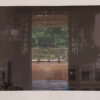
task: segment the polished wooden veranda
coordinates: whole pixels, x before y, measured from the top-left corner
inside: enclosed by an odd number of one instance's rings
[[[68,63],[66,62],[60,62],[62,63],[54,62],[42,62],[36,63],[38,62],[32,62],[32,80],[68,80]]]

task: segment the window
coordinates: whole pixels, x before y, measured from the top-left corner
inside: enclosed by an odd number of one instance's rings
[[[76,79],[76,70],[74,69],[69,69],[69,80],[71,81],[75,81]]]
[[[89,76],[90,72],[88,71],[82,71],[81,75],[82,74],[81,76],[82,78],[82,81],[89,81]]]

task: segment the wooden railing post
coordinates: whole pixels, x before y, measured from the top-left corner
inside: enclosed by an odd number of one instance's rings
[[[48,48],[48,62],[50,62],[50,48]]]
[[[58,63],[60,63],[60,60],[61,50],[62,49],[58,48]]]
[[[37,56],[37,61],[39,64],[40,60],[40,48],[37,48],[37,52],[36,50]]]

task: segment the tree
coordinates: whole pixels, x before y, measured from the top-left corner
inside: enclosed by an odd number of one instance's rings
[[[51,47],[55,48],[60,47],[65,47],[63,48],[68,47],[68,31],[66,27],[35,27],[33,28],[32,29],[32,47],[34,48],[39,47],[44,48]]]

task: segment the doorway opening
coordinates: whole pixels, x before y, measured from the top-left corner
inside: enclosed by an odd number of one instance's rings
[[[39,10],[35,12],[33,12],[32,17],[32,89],[35,90],[68,90],[68,13],[62,10],[52,9],[42,9],[44,10]]]

